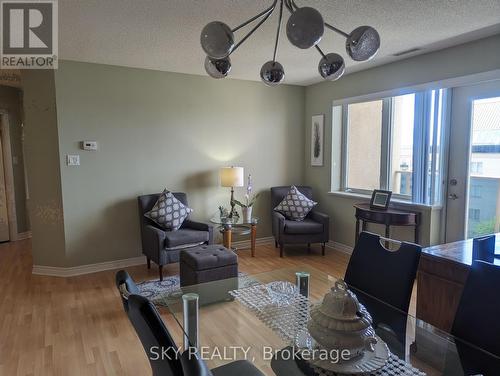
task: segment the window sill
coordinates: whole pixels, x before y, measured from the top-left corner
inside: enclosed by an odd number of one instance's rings
[[[394,198],[391,199],[391,204],[395,204],[396,207],[407,207],[413,209],[423,210],[424,211],[439,210],[443,208],[442,205],[431,205],[416,203],[410,201]],[[332,192],[328,192],[329,195],[348,198],[355,199],[355,198],[367,201],[369,202],[371,199],[371,195],[364,194],[360,193],[339,191],[334,191]]]

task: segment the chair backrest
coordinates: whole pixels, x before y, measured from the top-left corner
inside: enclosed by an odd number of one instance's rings
[[[128,311],[128,299],[124,295],[122,289],[123,284],[128,295],[133,294],[139,294],[139,290],[137,286],[133,280],[125,270],[121,270],[116,273],[115,279],[116,285],[118,289],[125,311]]]
[[[275,207],[280,203],[290,190],[291,186],[280,186],[276,187],[271,187],[271,213]],[[312,188],[309,186],[295,186],[303,195],[312,200],[312,194],[313,196]]]
[[[472,264],[470,272],[466,281],[459,305],[457,310],[451,332],[454,336],[473,344],[494,354],[500,357],[500,298],[499,288],[500,286],[500,266],[476,260]]]
[[[201,359],[198,352],[186,350],[181,357],[181,363],[184,376],[213,376],[213,373],[209,369],[203,359]]]
[[[412,243],[402,242],[399,249],[395,251],[390,251],[384,248],[379,235],[367,232],[362,232],[351,256],[344,278],[345,282],[369,295],[403,311],[408,312],[413,286],[417,271],[421,252],[421,246]]]
[[[486,236],[473,239],[473,260],[480,260],[492,263],[494,261],[495,245],[496,239],[495,235]]]
[[[145,226],[150,225],[157,227],[159,226],[156,223],[150,219],[144,216],[144,214],[150,211],[153,207],[157,201],[161,193],[152,194],[139,196],[138,195],[139,218],[140,225],[141,229],[141,237],[144,243],[144,230]],[[187,197],[186,193],[178,192],[173,192],[174,197],[175,197],[185,205],[188,206]]]
[[[181,364],[177,354],[177,347],[161,318],[155,306],[147,299],[139,295],[130,295],[128,298],[128,309],[127,314],[142,344],[151,366],[154,376],[183,376]]]

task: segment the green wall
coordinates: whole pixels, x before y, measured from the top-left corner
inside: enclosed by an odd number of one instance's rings
[[[255,189],[264,193],[255,206],[256,213],[261,219],[258,237],[271,236],[269,186],[302,183],[304,146],[303,137],[304,101],[305,88],[285,85],[277,88],[269,88],[260,83],[236,80],[214,80],[206,77],[93,64],[62,61],[55,75],[61,174],[67,267],[135,257],[141,254],[137,204],[136,196],[160,191],[164,189],[187,192],[190,206],[195,210],[193,218],[206,221],[215,213],[220,204],[228,205],[230,190],[218,186],[218,167],[236,165],[245,167],[245,172],[253,175]],[[82,140],[96,140],[99,144],[99,151],[93,152],[80,150]],[[66,154],[80,154],[81,165],[77,167],[66,166],[65,159]],[[242,198],[244,188],[236,189],[236,196]]]
[[[484,72],[500,69],[500,34],[493,37],[419,56],[348,75],[335,82],[326,82],[307,87],[306,92],[305,131],[305,181],[315,189],[319,196],[321,208],[331,215],[331,237],[334,241],[351,246],[354,242],[355,222],[353,204],[364,200],[357,197],[342,197],[329,194],[332,172],[338,181],[338,169],[340,161],[340,152],[339,145],[340,129],[332,129],[332,101],[407,87]],[[310,167],[310,138],[311,116],[325,113],[325,163],[323,167]],[[416,208],[423,212],[422,234],[421,238],[424,245],[439,242],[440,222],[439,209],[428,209]],[[413,240],[412,231],[403,231],[395,232],[394,236],[404,239]],[[337,165],[332,167],[332,154]],[[370,227],[371,230],[380,231],[380,228]]]
[[[23,101],[25,122],[25,157],[30,193],[29,207],[31,228],[33,237],[32,246],[33,261],[34,265],[41,265],[61,267],[66,265],[63,213],[62,205],[61,178],[59,166],[59,153],[54,78],[54,72],[43,70],[24,70],[22,74],[24,95]]]

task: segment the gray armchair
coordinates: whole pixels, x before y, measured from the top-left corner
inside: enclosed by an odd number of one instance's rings
[[[325,246],[329,239],[329,216],[313,209],[303,221],[293,221],[287,219],[280,213],[273,210],[283,199],[289,191],[290,186],[271,187],[271,202],[272,230],[275,241],[275,246],[280,248],[280,257],[283,257],[284,249],[285,244],[307,244],[309,251],[311,243],[322,243],[322,255],[325,256]],[[297,189],[308,198],[312,200],[312,188],[307,186],[297,186]]]
[[[188,217],[177,231],[166,231],[159,227],[155,222],[144,216],[144,214],[151,210],[159,197],[161,193],[138,196],[139,214],[139,218],[141,231],[142,249],[143,253],[147,258],[148,269],[150,268],[151,260],[159,266],[159,271],[160,281],[163,281],[162,269],[164,265],[171,263],[175,263],[179,261],[179,255],[181,250],[202,243],[209,244],[213,244],[213,227],[207,224],[193,221]],[[187,207],[187,198],[185,193],[177,192],[172,194]]]

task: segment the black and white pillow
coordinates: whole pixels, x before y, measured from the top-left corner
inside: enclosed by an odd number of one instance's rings
[[[166,230],[175,231],[180,228],[184,221],[193,210],[185,205],[180,201],[168,190],[164,190],[151,210],[143,215],[152,220],[164,229]]]
[[[273,210],[280,212],[288,219],[296,221],[301,221],[305,219],[305,218],[317,203],[303,195],[295,186],[292,186],[287,194],[284,198]]]

